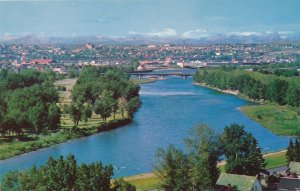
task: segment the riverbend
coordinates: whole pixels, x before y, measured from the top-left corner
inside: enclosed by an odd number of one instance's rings
[[[264,152],[270,152],[285,149],[288,143],[288,137],[275,135],[255,122],[246,117],[238,108],[245,105],[250,105],[254,103],[239,98],[233,95],[225,94],[206,88],[193,85],[190,77],[185,80],[178,77],[167,77],[166,79],[152,83],[141,85],[140,97],[143,103],[141,109],[136,113],[132,123],[123,127],[107,132],[98,133],[91,136],[56,145],[50,147],[11,158],[6,160],[0,161],[1,171],[1,175],[11,170],[19,169],[20,170],[30,167],[34,164],[38,166],[45,163],[49,156],[55,157],[72,153],[79,162],[89,163],[98,160],[108,164],[110,163],[117,167],[126,167],[114,172],[116,177],[133,175],[152,171],[155,160],[155,153],[158,147],[166,148],[169,144],[173,144],[178,147],[184,149],[183,139],[187,137],[189,130],[197,124],[206,124],[212,128],[217,132],[222,132],[225,125],[236,123],[245,125],[245,130],[252,133],[258,141],[260,146]]]

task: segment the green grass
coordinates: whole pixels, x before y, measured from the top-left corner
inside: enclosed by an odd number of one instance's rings
[[[42,148],[49,147],[49,146],[65,142],[69,140],[86,136],[99,132],[109,130],[117,127],[122,126],[130,122],[130,120],[119,117],[115,119],[111,118],[106,122],[102,121],[99,117],[93,115],[92,119],[85,125],[82,121],[75,130],[73,127],[73,123],[69,118],[62,119],[62,124],[60,128],[57,132],[50,132],[36,136],[34,135],[27,135],[25,140],[20,140],[4,138],[0,138],[0,160],[1,160],[15,156]]]
[[[300,133],[300,116],[297,110],[300,110],[297,108],[291,108],[291,107],[275,105],[268,104],[266,105],[259,105],[243,106],[241,109],[248,117],[257,122],[266,128],[267,128],[272,132],[279,135],[296,135]]]
[[[124,180],[136,186],[137,190],[137,191],[141,191],[153,189],[157,189],[160,188],[161,182],[159,178],[154,174],[152,173],[147,173],[149,174],[144,174],[128,177],[124,178]]]
[[[264,156],[266,164],[266,168],[271,168],[280,166],[285,165],[287,164],[285,154],[287,152],[279,152],[270,154]]]

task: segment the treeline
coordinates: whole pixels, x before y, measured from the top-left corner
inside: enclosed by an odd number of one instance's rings
[[[288,80],[275,76],[264,78],[264,79],[256,77],[255,75],[251,75],[251,73],[236,69],[228,69],[204,69],[196,72],[193,78],[195,82],[202,83],[221,89],[236,90],[252,99],[257,100],[269,100],[277,103],[281,105],[287,104],[296,107],[300,105],[300,87],[295,80]]]
[[[38,168],[34,166],[28,170],[20,171],[11,171],[4,176],[1,183],[1,190],[6,191],[29,191],[33,190],[46,191],[136,191],[135,187],[121,179],[117,179],[112,181],[113,171],[112,165],[105,166],[100,162],[96,162],[89,164],[82,163],[79,166],[73,155],[69,155],[65,160],[62,156],[55,160],[51,156],[48,160],[46,164]]]
[[[254,176],[258,174],[266,172],[264,159],[261,153],[261,151],[256,140],[251,133],[246,132],[243,126],[233,124],[225,127],[223,134],[219,135],[212,131],[211,129],[204,125],[198,127],[193,131],[191,131],[190,138],[186,139],[185,142],[189,152],[185,153],[173,146],[169,146],[166,150],[159,149],[157,153],[157,162],[155,168],[155,173],[162,179],[162,188],[166,190],[190,191],[195,190],[213,190],[221,171],[217,165],[223,155],[226,161],[225,170],[228,173]]]
[[[68,106],[65,105],[63,111],[69,114],[75,125],[78,125],[79,121],[83,121],[86,123],[93,113],[100,115],[103,120],[106,121],[106,119],[112,116],[115,118],[116,114],[120,113],[124,119],[126,117],[131,119],[135,111],[140,107],[141,103],[139,97],[139,86],[135,84],[130,80],[129,76],[125,74],[122,70],[114,68],[109,70],[102,68],[89,66],[84,68],[79,77],[73,89],[72,94],[72,103]]]
[[[38,72],[34,70],[23,70],[22,72],[18,73],[11,72],[7,70],[2,70],[0,73],[0,130],[1,136],[21,136],[25,133],[33,133],[38,134],[46,130],[52,130],[57,129],[60,123],[60,109],[56,104],[59,99],[58,93],[53,84],[53,82],[49,76],[43,73]]]

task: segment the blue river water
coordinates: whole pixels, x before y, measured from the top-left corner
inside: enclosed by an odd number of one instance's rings
[[[142,106],[135,115],[132,123],[123,127],[107,132],[98,133],[88,137],[74,140],[47,148],[42,149],[5,160],[0,161],[0,177],[10,170],[23,169],[29,168],[34,164],[37,166],[44,164],[50,156],[55,157],[72,153],[76,158],[79,163],[83,162],[88,163],[99,160],[106,164],[112,164],[118,167],[126,167],[114,172],[116,177],[125,176],[148,172],[152,171],[155,160],[155,153],[158,147],[165,148],[171,143],[180,148],[184,149],[183,139],[187,137],[190,129],[198,124],[206,124],[217,132],[221,133],[225,125],[236,123],[244,125],[246,130],[255,136],[264,152],[268,152],[275,151],[286,148],[288,141],[288,137],[280,136],[275,135],[255,122],[246,117],[238,108],[244,105],[248,105],[252,103],[232,95],[224,94],[205,88],[193,85],[190,77],[185,80],[178,77],[167,77],[167,79],[147,84],[141,85],[140,95],[142,102]]]

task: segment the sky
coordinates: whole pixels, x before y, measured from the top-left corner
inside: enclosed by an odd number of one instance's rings
[[[96,0],[74,1],[70,0],[62,1],[55,0],[33,1],[4,1],[0,0],[0,36],[15,36],[30,35],[66,37],[69,36],[84,36],[95,35],[113,37],[121,37],[129,35],[143,35],[165,37],[173,37],[178,36],[186,38],[195,38],[204,37],[217,34],[235,34],[247,36],[253,34],[266,34],[277,33],[282,35],[289,34],[300,34],[300,0]]]

